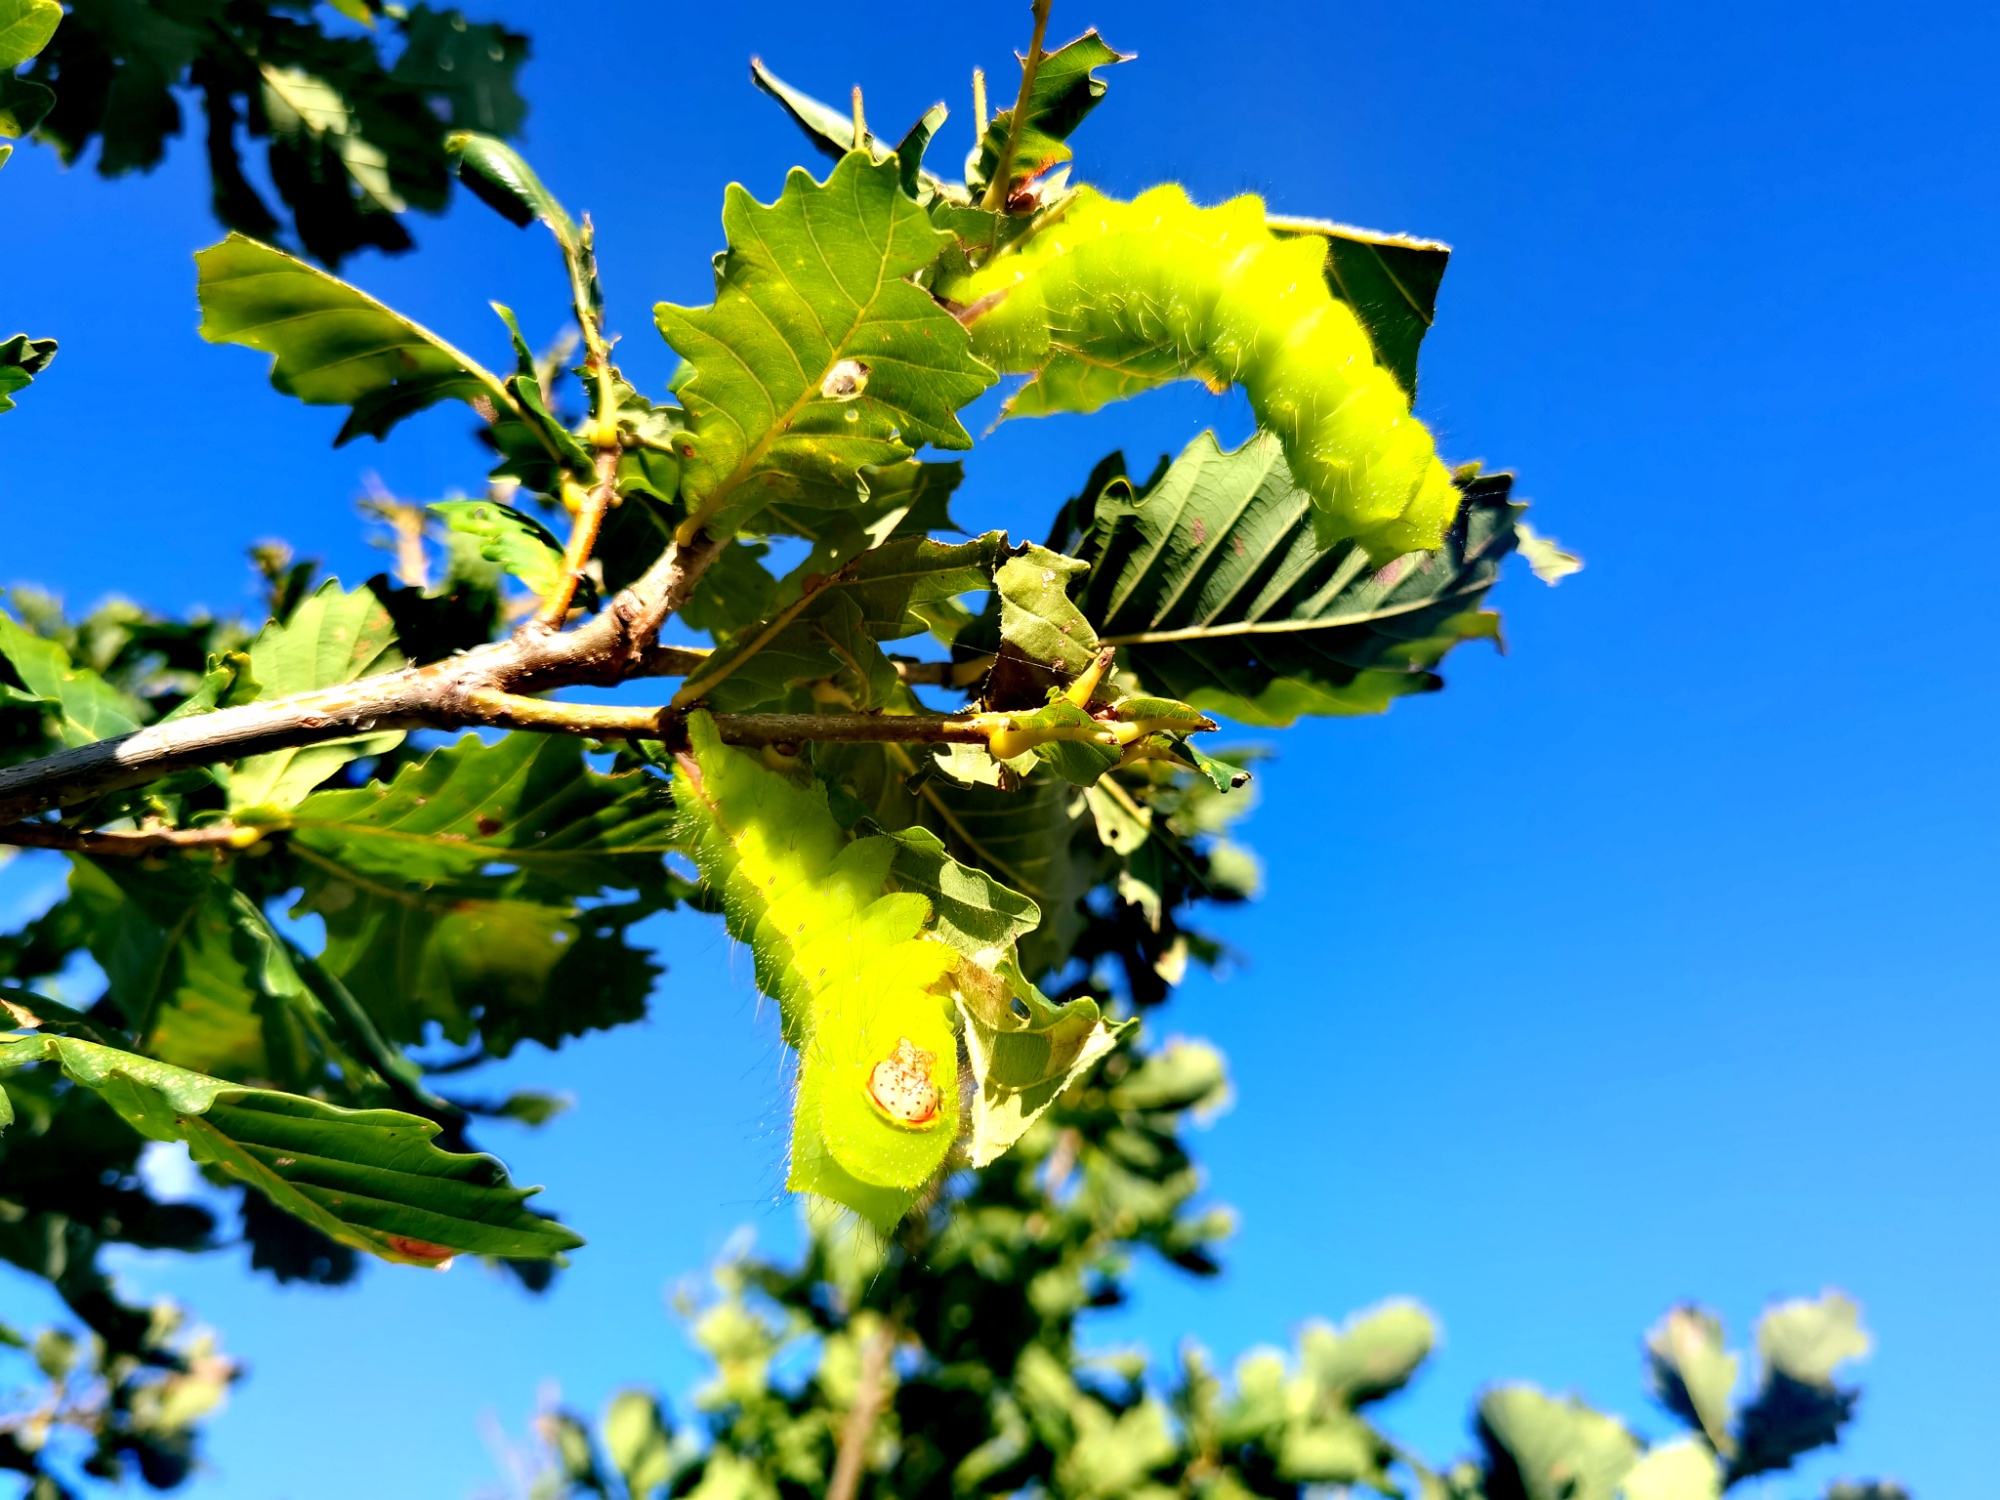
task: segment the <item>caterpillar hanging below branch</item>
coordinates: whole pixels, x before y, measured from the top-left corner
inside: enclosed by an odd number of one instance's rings
[[[1459,504],[1451,478],[1392,374],[1377,363],[1368,335],[1351,309],[1331,294],[1322,278],[1323,245],[1315,238],[1280,239],[1269,231],[1262,201],[1250,194],[1204,210],[1169,183],[1125,203],[1081,187],[1053,220],[966,277],[940,280],[935,292],[960,309],[979,358],[1007,372],[1034,374],[1008,405],[1009,416],[1088,411],[1168,381],[1194,376],[1216,389],[1242,385],[1260,425],[1279,438],[1295,479],[1313,498],[1316,536],[1321,549],[1352,537],[1377,560],[1439,546]]]
[[[752,949],[758,986],[780,1004],[784,1037],[800,1055],[789,1187],[842,1201],[887,1232],[906,1213],[942,1165],[960,1131],[958,1043],[949,979],[962,960],[957,950],[925,933],[932,905],[919,893],[884,893],[896,847],[888,837],[846,838],[818,785],[801,786],[748,754],[722,745],[708,714],[689,716],[690,751],[678,757],[674,785],[683,838],[705,880],[721,897],[729,932]]]

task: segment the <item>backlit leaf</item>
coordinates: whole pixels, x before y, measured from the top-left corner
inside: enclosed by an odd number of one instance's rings
[[[1377,565],[1357,542],[1321,551],[1314,536],[1310,500],[1292,480],[1277,441],[1262,433],[1230,453],[1205,432],[1156,477],[1136,489],[1123,476],[1120,462],[1101,467],[1073,515],[1077,552],[1091,565],[1077,604],[1148,688],[1248,724],[1285,725],[1305,714],[1381,713],[1398,697],[1442,685],[1430,669],[1460,640],[1497,637],[1497,618],[1478,609],[1514,539],[1514,522],[1522,508],[1508,503],[1509,475],[1465,478],[1462,507],[1439,549]]]
[[[55,718],[63,745],[78,746],[130,732],[147,716],[143,707],[86,666],[76,665],[62,645],[29,632],[7,615],[0,612],[0,655],[21,681],[27,700],[34,701]]]
[[[951,237],[932,229],[925,214],[901,189],[897,166],[854,151],[841,159],[824,185],[795,168],[775,204],[761,205],[739,184],[729,187],[723,215],[730,248],[719,266],[716,303],[703,309],[660,304],[655,312],[662,336],[688,362],[675,384],[691,422],[679,443],[690,519],[683,530],[728,534],[768,503],[851,489],[859,468],[896,462],[926,443],[954,449],[971,445],[954,413],[992,383],[992,372],[973,358],[962,326],[905,277],[929,265]]]
[[[396,644],[394,621],[374,593],[365,588],[345,593],[335,580],[328,580],[284,621],[270,621],[248,647],[249,673],[259,686],[258,699],[269,700],[348,683],[403,666],[404,659]],[[392,750],[403,738],[399,730],[272,752],[238,762],[227,778],[232,808],[263,807],[290,807],[351,759]]]
[[[29,385],[54,359],[58,346],[54,339],[32,339],[24,334],[18,334],[0,342],[0,411],[12,410],[15,404],[11,396]]]
[[[524,1038],[553,1046],[564,1037],[642,1015],[657,967],[624,936],[633,919],[672,902],[677,885],[664,868],[675,813],[663,785],[643,773],[603,776],[586,767],[580,742],[562,737],[515,733],[489,746],[470,735],[401,770],[390,784],[314,793],[288,815],[289,844],[304,864],[305,891],[300,908],[325,918],[329,941],[321,962],[344,982],[392,1041],[415,1044],[434,1021],[454,1043],[480,1036],[490,1054],[503,1055]],[[638,902],[607,904],[598,899],[616,891],[636,891]]]
[[[449,530],[469,536],[476,542],[480,556],[501,566],[538,597],[551,593],[561,575],[564,549],[549,530],[533,518],[496,501],[463,499],[431,503],[426,509],[442,519]]]
[[[1094,69],[1130,60],[1131,55],[1115,52],[1093,29],[1043,57],[1029,92],[1025,115],[1009,173],[1009,187],[1071,159],[1068,138],[1103,98],[1108,84],[1095,76]],[[983,190],[992,179],[1013,122],[1012,104],[994,115],[967,162],[967,182],[974,190]]]
[[[77,858],[70,877],[72,901],[87,921],[82,940],[108,980],[107,996],[144,1052],[166,1062],[223,1078],[308,1090],[341,1080],[353,1088],[363,1081],[335,1036],[332,1020],[301,980],[288,951],[252,901],[210,868],[182,858],[150,867],[131,860]]]
[[[0,71],[10,71],[42,50],[53,35],[63,16],[62,5],[56,0],[0,0]]]
[[[1489,1456],[1489,1496],[1494,1500],[1611,1500],[1639,1457],[1639,1444],[1629,1431],[1614,1418],[1593,1410],[1575,1398],[1556,1399],[1528,1385],[1504,1385],[1489,1391],[1478,1404],[1478,1432]]]
[[[197,253],[202,336],[210,342],[239,344],[272,354],[272,386],[309,404],[349,406],[351,411],[335,440],[337,446],[365,433],[381,439],[402,418],[452,397],[511,411],[514,402],[498,378],[439,337],[348,284],[266,244],[233,232],[222,242]]]

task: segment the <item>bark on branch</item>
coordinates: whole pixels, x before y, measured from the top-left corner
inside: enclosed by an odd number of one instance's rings
[[[174,771],[385,730],[464,727],[492,722],[473,703],[482,692],[523,695],[578,685],[606,686],[651,672],[686,671],[699,657],[656,645],[661,626],[685,601],[720,546],[701,537],[686,546],[670,545],[650,569],[597,616],[566,632],[532,620],[510,638],[435,663],[371,677],[354,683],[148,726],[122,736],[62,751],[34,762],[0,770],[0,823],[11,823],[110,792],[154,781]]]

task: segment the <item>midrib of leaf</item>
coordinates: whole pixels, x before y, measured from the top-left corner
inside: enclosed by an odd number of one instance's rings
[[[428,345],[456,360],[466,372],[485,385],[495,400],[525,423],[526,417],[502,382],[481,364],[429,329],[389,307],[350,283],[340,282],[340,286],[382,314],[413,329],[419,337],[415,340],[398,339],[374,349],[313,366],[313,370],[332,369],[342,364],[391,350]],[[339,308],[319,308],[261,321],[253,326],[258,330],[338,315],[344,311]],[[299,273],[288,270],[271,270],[228,278],[231,285],[275,277],[291,277]]]
[[[469,837],[448,837],[444,831],[433,833],[410,832],[395,824],[370,824],[303,818],[294,820],[291,827],[332,831],[351,839],[402,843],[479,855],[485,861],[545,866],[566,858],[647,855],[658,851],[646,846],[617,844],[505,846]],[[468,805],[467,814],[476,817],[477,804],[490,796],[499,797],[534,770],[534,760],[526,759]],[[557,792],[518,809],[509,819],[516,827],[532,824],[560,804],[562,787]],[[301,845],[297,852],[332,870],[335,866]]]
[[[1044,894],[1035,883],[1027,879],[1009,862],[997,856],[984,844],[971,834],[927,782],[920,790],[925,799],[966,846],[989,868],[1005,876],[1008,882],[1024,893],[1040,899]]]
[[[829,345],[832,357],[815,380],[799,360],[799,356],[754,297],[747,299],[796,362],[804,382],[798,396],[748,449],[736,467],[718,484],[701,506],[678,530],[677,538],[683,546],[691,542],[706,522],[754,471],[777,439],[789,432],[800,411],[815,397],[832,370],[846,356],[841,352],[874,308],[882,292],[884,274],[894,246],[894,226],[891,222],[889,242],[878,248],[868,233],[865,213],[860,212],[858,187],[853,193],[860,231],[877,254],[876,279],[866,301],[857,305],[856,314],[838,340],[831,337],[809,298],[799,297]],[[833,284],[840,285],[842,281],[819,244],[808,217],[801,214],[803,229]],[[751,379],[764,384],[731,344],[728,352]],[[758,241],[772,252],[770,240],[759,228]],[[775,267],[781,259],[773,250],[770,260]],[[731,415],[732,424],[742,431],[742,424]]]
[[[142,1022],[133,1032],[143,1052],[153,1047],[167,988],[167,976],[171,970],[188,927],[203,903],[198,899],[186,907],[171,928],[163,929],[167,934],[160,959],[153,973]],[[121,891],[121,898],[131,904],[134,911],[139,911],[137,904]]]
[[[1421,304],[1386,260],[1371,245],[1370,250],[1378,267],[1418,319],[1427,329],[1434,326],[1434,317],[1426,313]],[[1357,302],[1338,267],[1337,258],[1329,253],[1329,262],[1333,267],[1335,278],[1339,283],[1343,297],[1352,307]]]
[[[1448,592],[1399,606],[1371,609],[1347,614],[1271,621],[1246,621],[1217,626],[1200,625],[1160,631],[1145,631],[1099,638],[1102,645],[1138,645],[1259,634],[1305,633],[1380,620],[1433,607],[1443,600],[1458,594],[1477,591],[1461,587]]]

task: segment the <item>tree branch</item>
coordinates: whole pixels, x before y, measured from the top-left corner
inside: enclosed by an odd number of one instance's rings
[[[44,823],[18,823],[0,827],[0,846],[52,849],[102,855],[137,856],[166,850],[243,849],[265,837],[265,829],[222,823],[187,829],[147,828],[125,831],[87,832]]]
[[[1035,79],[1045,55],[1043,49],[1052,0],[1032,0],[1033,24],[1030,49],[1023,61],[1023,74],[1015,106],[1010,116],[1008,133],[996,163],[994,175],[987,185],[981,206],[989,212],[998,212],[1005,209],[1011,187],[1010,179]]]
[[[150,725],[125,735],[70,749],[23,765],[0,769],[0,823],[18,822],[54,808],[152,781],[175,771],[379,731],[463,727],[491,722],[472,706],[472,694],[488,691],[525,695],[575,685],[609,686],[654,668],[685,670],[694,663],[687,654],[655,644],[664,620],[683,604],[720,547],[703,537],[685,546],[670,544],[650,570],[597,615],[571,631],[532,631],[437,662],[297,695]]]
[[[896,1342],[895,1326],[885,1320],[866,1337],[861,1353],[860,1370],[854,1402],[842,1428],[834,1469],[826,1493],[826,1500],[855,1500],[868,1449],[887,1399],[891,1360]]]
[[[0,773],[0,812],[18,820],[0,824],[0,845],[134,855],[170,848],[241,848],[284,830],[282,825],[215,824],[188,830],[142,830],[89,833],[25,819],[47,808],[156,778],[168,771],[391,728],[489,727],[605,739],[645,739],[684,749],[690,707],[555,702],[455,678],[426,678],[427,667],[267,704],[256,704],[151,727],[113,741],[103,741]],[[859,713],[714,713],[713,720],[722,742],[745,747],[793,746],[809,742],[903,744],[992,744],[996,735],[1008,735],[1024,749],[1046,742],[1088,742],[1125,750],[1149,728],[1145,721],[1092,721],[1086,724],[1033,726],[1024,713],[978,712],[955,715]],[[406,705],[397,713],[383,710],[390,702]]]

